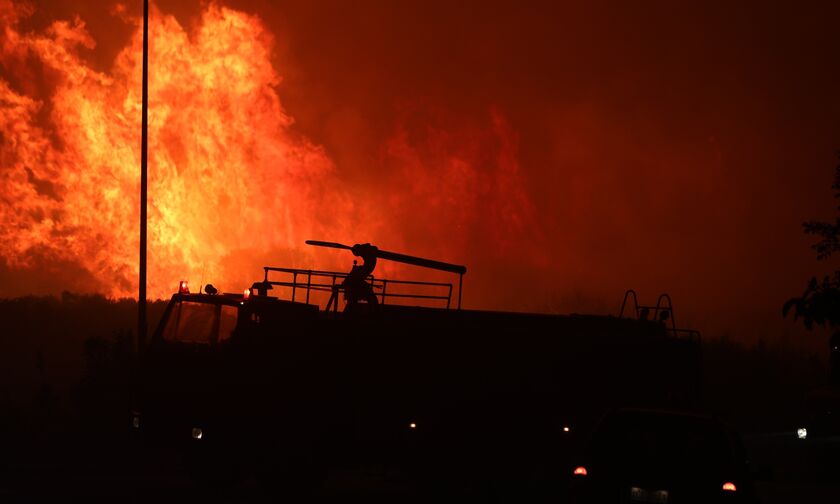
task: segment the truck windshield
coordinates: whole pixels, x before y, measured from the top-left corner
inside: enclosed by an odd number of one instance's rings
[[[214,344],[228,339],[236,326],[238,310],[235,306],[220,304],[180,301],[173,308],[166,323],[162,335],[165,340],[187,343],[195,343]]]

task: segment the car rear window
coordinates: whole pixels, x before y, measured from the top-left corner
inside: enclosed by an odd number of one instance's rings
[[[622,414],[613,416],[606,420],[595,436],[595,456],[603,461],[630,463],[662,463],[675,464],[685,468],[698,467],[706,468],[727,465],[733,460],[733,451],[726,431],[716,422],[702,418],[676,415],[634,414]]]

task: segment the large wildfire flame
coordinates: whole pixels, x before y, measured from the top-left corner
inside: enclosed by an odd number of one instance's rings
[[[282,79],[272,62],[273,37],[259,17],[210,3],[194,28],[187,32],[174,17],[153,10],[150,32],[149,295],[166,297],[179,279],[210,280],[232,291],[256,277],[265,261],[313,268],[317,253],[304,247],[307,238],[372,242],[397,250],[424,242],[422,251],[443,260],[467,261],[476,250],[504,256],[518,238],[532,233],[533,210],[519,175],[516,136],[500,112],[492,111],[486,124],[449,130],[430,126],[411,136],[400,125],[376,156],[390,172],[378,188],[366,188],[365,194],[385,194],[373,205],[360,203],[362,196],[340,184],[340,171],[322,147],[297,133],[277,91]],[[0,63],[0,259],[10,268],[35,268],[44,263],[75,263],[96,280],[92,288],[111,296],[135,296],[138,252],[141,43],[140,23],[117,5],[112,14],[130,25],[134,35],[107,71],[96,71],[85,56],[96,45],[81,19],[55,21],[44,31],[27,31],[20,26],[34,9],[0,0]]]

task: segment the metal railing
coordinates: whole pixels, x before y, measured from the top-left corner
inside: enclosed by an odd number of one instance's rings
[[[651,306],[639,305],[637,295],[634,290],[630,289],[625,292],[620,311],[619,318],[623,318],[625,309],[630,298],[633,304],[634,314],[637,319],[646,319],[651,314],[653,321],[660,320],[666,325],[666,329],[676,338],[680,338],[698,342],[700,341],[700,335],[699,331],[688,329],[677,328],[675,321],[673,306],[670,296],[666,293],[661,294],[657,300],[656,305]],[[667,313],[667,318],[663,321],[661,316]],[[667,327],[667,321],[670,321],[670,327]]]
[[[338,310],[338,296],[343,290],[342,282],[349,274],[333,271],[273,267],[265,266],[263,284],[281,287],[291,288],[291,302],[297,301],[298,290],[304,291],[305,295],[304,302],[309,304],[312,292],[331,292],[325,311]],[[386,304],[386,299],[391,298],[431,300],[445,302],[446,309],[450,309],[453,287],[452,283],[379,279],[370,274],[367,278],[376,292],[376,296],[382,305]],[[446,294],[433,294],[417,292],[393,292],[394,286],[412,286],[439,289]],[[282,281],[270,280],[268,275],[273,272],[286,274],[291,276],[290,281]],[[392,291],[388,292],[388,286],[392,286]]]

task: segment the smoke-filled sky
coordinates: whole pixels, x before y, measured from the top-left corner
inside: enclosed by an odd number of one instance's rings
[[[150,293],[165,297],[182,277],[236,292],[258,277],[264,264],[348,269],[349,253],[306,250],[304,239],[375,243],[385,249],[468,265],[464,295],[466,307],[544,311],[617,313],[624,290],[634,287],[647,303],[667,291],[675,300],[677,322],[747,340],[792,329],[780,316],[781,303],[802,291],[808,278],[835,265],[816,262],[800,223],[811,218],[834,218],[830,186],[840,142],[840,42],[834,34],[840,6],[727,2],[691,6],[670,2],[627,3],[373,1],[161,0],[153,3],[150,84]],[[142,2],[58,1],[0,2],[0,297],[71,290],[130,296],[136,289],[139,149],[140,43],[138,24]],[[384,265],[376,272],[418,277],[424,273]]]

